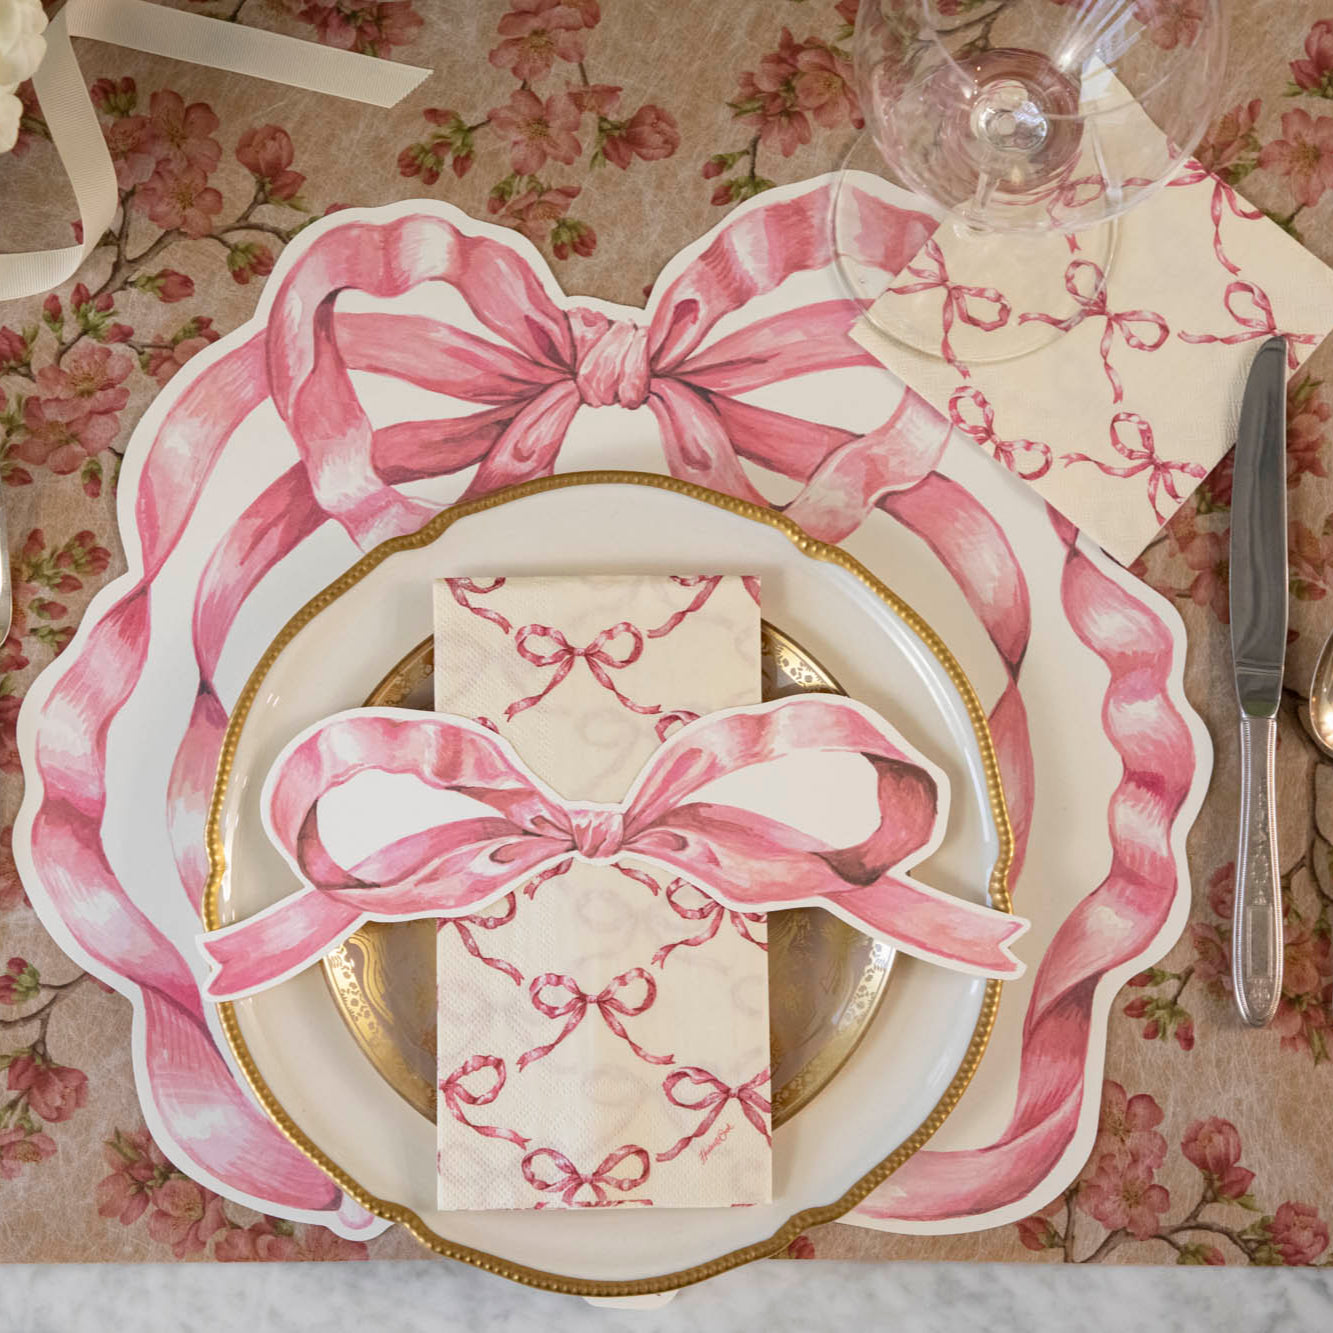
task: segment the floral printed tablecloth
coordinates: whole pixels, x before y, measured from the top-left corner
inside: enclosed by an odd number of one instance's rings
[[[74,967],[37,923],[9,858],[10,827],[22,790],[13,729],[25,685],[66,645],[91,594],[123,568],[113,510],[119,457],[144,406],[190,356],[247,318],[277,253],[307,221],[336,208],[431,194],[521,231],[547,255],[565,288],[635,305],[665,261],[740,199],[836,167],[860,123],[846,56],[857,0],[766,0],[658,5],[621,0],[203,0],[180,8],[433,68],[433,76],[391,112],[82,41],[75,45],[116,164],[124,210],[74,282],[43,299],[0,305],[0,483],[14,569],[16,613],[0,667],[0,1261],[421,1258],[426,1253],[398,1229],[363,1244],[245,1211],[176,1172],[147,1135],[132,1083],[129,1004]],[[1333,995],[1333,764],[1321,758],[1300,723],[1313,662],[1332,619],[1323,610],[1333,578],[1333,355],[1321,347],[1290,388],[1291,632],[1279,754],[1281,868],[1286,905],[1286,985],[1278,1020],[1263,1032],[1241,1027],[1227,989],[1237,764],[1226,618],[1231,459],[1221,464],[1134,567],[1177,605],[1189,629],[1188,694],[1210,726],[1218,753],[1213,788],[1189,842],[1195,905],[1185,936],[1161,964],[1135,978],[1115,1003],[1098,1142],[1080,1179],[1044,1211],[1015,1225],[960,1237],[899,1237],[835,1223],[796,1240],[791,1256],[1290,1265],[1329,1263],[1333,1189],[1330,1035]],[[1235,6],[1225,102],[1199,156],[1326,262],[1333,262],[1333,5],[1327,0],[1250,0]],[[0,162],[0,249],[69,245],[76,207],[28,87],[19,146]],[[1191,28],[1202,0],[1153,0],[1165,43]],[[982,31],[989,5],[960,0]]]

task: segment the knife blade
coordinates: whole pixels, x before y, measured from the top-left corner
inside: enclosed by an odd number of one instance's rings
[[[1264,341],[1251,366],[1243,398],[1234,461],[1229,590],[1233,671],[1240,716],[1241,789],[1232,936],[1232,986],[1239,1014],[1250,1026],[1265,1026],[1274,1016],[1281,996],[1283,965],[1282,909],[1277,853],[1275,798],[1275,763],[1278,708],[1281,696],[1287,632],[1288,590],[1286,489],[1286,341],[1280,336]]]

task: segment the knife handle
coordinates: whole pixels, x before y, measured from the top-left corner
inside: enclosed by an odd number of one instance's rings
[[[1276,717],[1255,717],[1242,714],[1240,724],[1241,793],[1232,936],[1232,980],[1237,1007],[1244,1021],[1255,1028],[1267,1025],[1275,1015],[1282,992],[1283,944],[1282,906],[1277,856],[1275,793]]]

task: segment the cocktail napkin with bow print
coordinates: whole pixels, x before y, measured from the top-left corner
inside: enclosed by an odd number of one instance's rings
[[[441,1208],[540,1208],[639,1204],[699,1206],[768,1202],[770,1195],[769,1027],[764,915],[731,912],[687,882],[628,859],[560,862],[474,917],[441,921],[438,939],[439,1201]],[[663,740],[698,715],[760,700],[758,580],[646,575],[443,580],[435,586],[435,701],[439,711],[477,719],[512,743],[522,760],[563,797],[582,802],[617,802]]]
[[[939,409],[957,429],[1018,475],[1122,563],[1130,563],[1233,445],[1246,371],[1262,340],[1277,332],[1287,338],[1293,372],[1333,327],[1333,271],[1196,161],[1192,161],[1152,198],[1118,218],[1114,235],[1053,234],[984,246],[979,267],[976,243],[944,222],[871,309],[871,317],[906,303],[938,321],[938,341],[927,355],[885,337],[863,319],[851,336]],[[1048,206],[1055,221],[1082,196],[1106,188],[1090,157],[1054,185]],[[994,334],[1016,323],[1037,325],[1057,335],[1047,345],[1009,361],[991,361]],[[1049,271],[1050,304],[1029,310],[1005,293],[1020,265]],[[1139,133],[1160,134],[1144,114]]]

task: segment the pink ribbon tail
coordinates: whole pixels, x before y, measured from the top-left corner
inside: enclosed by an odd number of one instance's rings
[[[865,890],[844,891],[822,905],[859,928],[868,928],[906,953],[937,964],[946,959],[955,970],[1007,979],[1020,975],[1025,970],[1008,945],[1029,928],[1026,922],[901,879],[886,876]]]
[[[271,985],[303,969],[311,959],[324,955],[353,933],[366,917],[360,908],[343,904],[326,892],[307,887],[262,912],[235,925],[202,935],[201,947],[217,968],[204,993],[215,1000],[240,998]],[[273,975],[273,959],[286,958],[297,960],[284,973]]]

